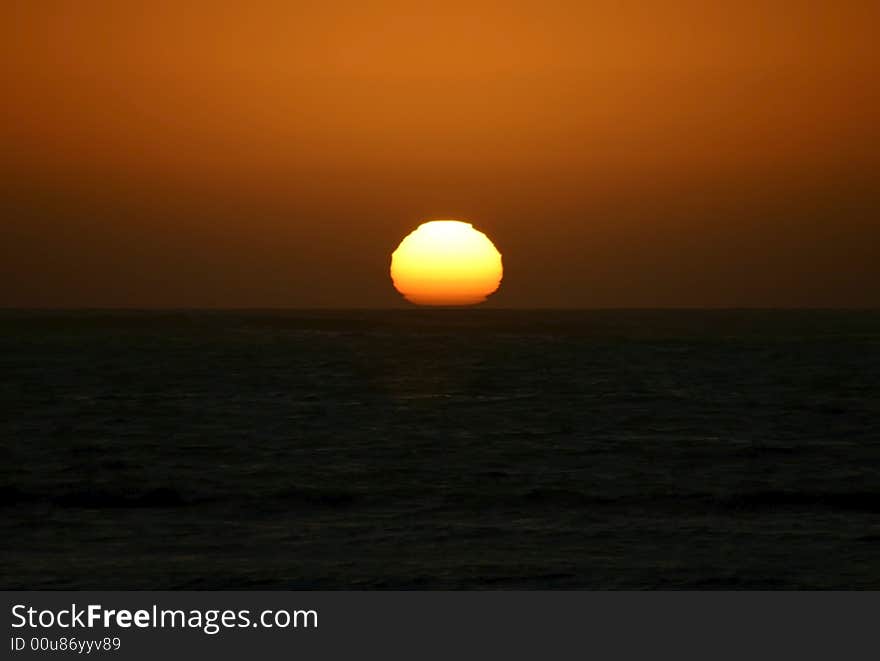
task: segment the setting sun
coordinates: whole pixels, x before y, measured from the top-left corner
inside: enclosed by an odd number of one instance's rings
[[[438,220],[424,223],[402,240],[392,255],[390,274],[395,288],[410,302],[421,305],[452,306],[477,304],[482,302],[499,288],[503,273],[501,255],[489,238],[469,223],[452,220]]]

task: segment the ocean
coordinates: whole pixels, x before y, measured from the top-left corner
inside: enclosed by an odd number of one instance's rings
[[[0,311],[0,588],[19,589],[779,589],[880,588],[880,311],[675,310],[519,311],[476,308],[349,311]]]

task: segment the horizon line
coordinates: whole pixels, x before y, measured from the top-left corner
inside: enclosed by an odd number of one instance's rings
[[[594,306],[563,307],[557,306],[501,307],[480,305],[464,306],[419,306],[415,305],[391,307],[339,306],[137,306],[8,306],[0,305],[0,313],[7,312],[376,312],[473,311],[480,310],[490,312],[526,312],[549,311],[565,312],[612,311],[654,311],[658,312],[691,311],[880,311],[880,305],[872,306],[668,306],[651,307],[647,306]]]

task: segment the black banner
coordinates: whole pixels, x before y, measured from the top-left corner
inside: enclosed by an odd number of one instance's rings
[[[66,657],[133,659],[180,658],[239,658],[248,654],[260,659],[338,658],[370,655],[387,659],[440,658],[570,658],[652,656],[660,653],[700,659],[746,655],[767,658],[790,658],[802,654],[852,658],[874,656],[874,618],[880,599],[876,593],[739,593],[552,592],[4,592],[8,640],[4,646],[8,658]]]

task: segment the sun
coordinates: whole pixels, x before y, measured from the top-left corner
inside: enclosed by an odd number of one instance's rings
[[[395,288],[409,301],[418,305],[461,306],[482,303],[499,288],[503,273],[501,255],[489,238],[469,223],[453,220],[436,220],[424,223],[403,239],[392,255],[390,273]]]

